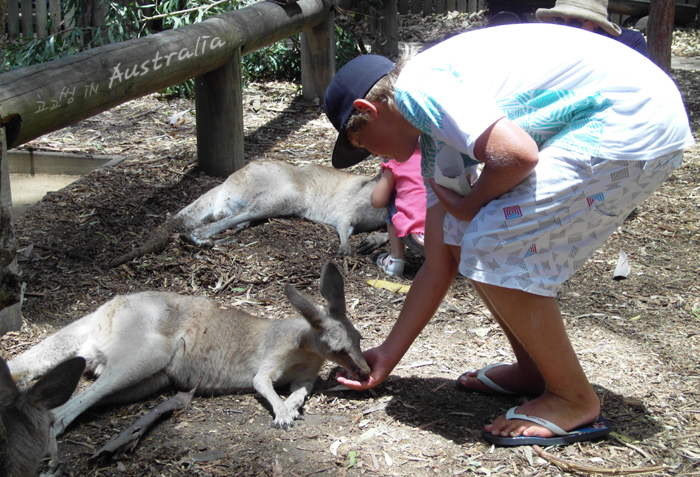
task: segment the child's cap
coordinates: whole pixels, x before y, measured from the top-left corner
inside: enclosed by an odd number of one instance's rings
[[[365,148],[355,148],[348,139],[345,129],[346,124],[354,110],[353,102],[357,99],[363,99],[373,86],[384,76],[394,69],[394,62],[380,55],[363,55],[353,59],[341,68],[334,77],[326,91],[324,101],[324,109],[326,114],[339,133],[332,155],[332,165],[336,168],[345,168],[356,164],[367,158],[371,154]]]

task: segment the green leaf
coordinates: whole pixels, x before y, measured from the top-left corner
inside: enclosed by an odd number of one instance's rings
[[[356,451],[353,450],[349,452],[348,455],[349,462],[347,466],[347,469],[349,469],[356,465]]]

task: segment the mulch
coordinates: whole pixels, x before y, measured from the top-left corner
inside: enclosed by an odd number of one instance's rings
[[[570,473],[599,475],[644,472],[655,475],[700,475],[700,196],[700,146],[687,152],[684,166],[635,212],[563,289],[558,297],[570,335],[583,365],[603,404],[603,414],[615,425],[615,433],[600,441],[548,449],[491,447],[479,437],[483,425],[523,399],[466,394],[454,389],[454,379],[465,371],[512,358],[509,344],[465,279],[458,278],[436,314],[387,382],[364,394],[338,390],[332,365],[326,364],[298,425],[288,432],[270,427],[273,418],[263,399],[253,394],[196,398],[183,414],[159,422],[132,452],[113,462],[88,463],[89,456],[171,394],[166,394],[129,405],[100,407],[83,414],[58,441],[67,475],[300,475],[485,475],[556,476]],[[294,313],[283,294],[283,284],[291,283],[320,301],[317,280],[324,262],[333,260],[344,272],[349,316],[364,336],[363,348],[377,346],[386,337],[403,304],[404,294],[369,286],[370,279],[383,278],[370,256],[336,257],[337,235],[330,227],[291,217],[263,221],[230,237],[236,242],[206,251],[172,239],[165,250],[109,270],[101,265],[148,239],[151,230],[223,179],[205,176],[196,166],[195,119],[192,100],[164,100],[155,95],[133,101],[30,143],[36,149],[125,156],[119,165],[93,172],[60,191],[54,192],[16,218],[21,279],[25,284],[24,329],[0,337],[2,357],[11,358],[59,328],[87,314],[116,294],[155,289],[208,296],[225,306],[235,306],[277,320]],[[335,133],[318,104],[301,99],[298,84],[273,82],[249,84],[244,92],[246,159],[328,164]],[[683,93],[694,130],[700,130],[700,75],[691,71],[676,71],[673,75]],[[627,253],[632,269],[627,280],[612,280],[620,249]],[[406,275],[390,281],[409,286],[423,260],[409,252]],[[370,160],[350,170],[370,175],[378,171],[378,163]],[[351,238],[355,250],[363,235]],[[174,125],[169,120],[189,109]]]

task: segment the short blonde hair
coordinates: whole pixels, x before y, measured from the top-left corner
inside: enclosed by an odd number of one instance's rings
[[[401,55],[393,70],[379,80],[370,90],[367,94],[364,99],[372,103],[380,102],[384,103],[391,109],[395,109],[396,105],[394,99],[394,90],[396,81],[405,64],[416,54],[418,50],[415,46],[407,46],[402,49]],[[348,119],[345,129],[348,131],[358,132],[363,126],[369,122],[370,116],[368,113],[355,110]]]

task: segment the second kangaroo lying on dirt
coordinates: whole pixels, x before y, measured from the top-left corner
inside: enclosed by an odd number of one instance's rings
[[[145,292],[115,297],[92,313],[58,331],[8,363],[11,372],[19,384],[30,382],[60,362],[74,356],[85,357],[89,371],[98,376],[92,385],[55,410],[54,433],[58,436],[80,414],[97,403],[121,403],[135,401],[167,387],[191,389],[201,380],[197,391],[201,394],[220,394],[255,389],[272,405],[275,426],[288,428],[299,415],[298,410],[312,390],[315,378],[326,359],[343,366],[352,376],[363,377],[371,373],[360,347],[360,335],[346,316],[343,278],[336,266],[329,262],[323,269],[320,280],[321,293],[328,304],[327,309],[316,305],[289,284],[285,288],[286,296],[303,317],[272,320],[255,317],[239,309],[224,309],[208,299],[163,292]],[[272,386],[289,384],[291,394],[283,401]]]
[[[172,233],[179,232],[185,241],[202,246],[213,246],[214,242],[211,237],[228,229],[242,229],[254,221],[283,216],[300,216],[316,222],[336,227],[340,240],[339,255],[349,255],[351,250],[348,238],[354,233],[373,231],[385,225],[387,214],[386,208],[376,209],[371,205],[371,193],[379,178],[359,175],[320,165],[295,166],[281,161],[252,162],[230,175],[225,182],[207,192],[172,217],[152,235],[152,239],[128,253],[109,262],[107,268],[117,266],[147,253],[159,251],[165,247]]]

